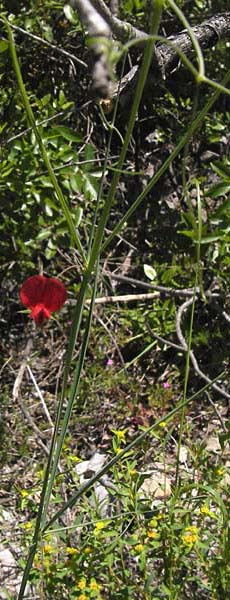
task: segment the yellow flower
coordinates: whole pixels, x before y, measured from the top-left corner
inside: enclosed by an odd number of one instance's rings
[[[87,596],[84,594],[80,594],[80,597],[79,595],[78,600],[87,600]]]
[[[224,472],[223,468],[219,468],[216,470],[216,474],[219,476],[222,476]]]
[[[162,420],[159,424],[159,427],[164,428],[167,426],[167,422],[163,421]]]
[[[78,549],[77,549],[73,547],[67,547],[66,550],[69,555],[75,555],[79,553]]]
[[[100,521],[96,523],[95,528],[99,530],[103,529],[106,525],[106,523],[102,521]]]
[[[199,536],[198,535],[199,529],[195,526],[190,526],[185,529],[185,533],[182,536],[183,543],[188,546],[190,546],[197,542]]]
[[[200,513],[205,516],[209,516],[211,518],[216,519],[218,518],[216,514],[211,511],[210,510],[207,505],[203,505],[200,509]]]
[[[22,497],[23,498],[27,498],[30,494],[31,493],[27,490],[25,489],[21,489],[23,490],[20,490],[20,494]]]
[[[92,551],[92,547],[88,546],[87,545],[84,549],[84,553],[86,554],[90,554]]]
[[[137,473],[138,472],[134,469],[130,469],[129,473],[131,477],[135,476]]]
[[[80,458],[74,455],[69,455],[69,460],[75,464],[80,462],[81,460]]]
[[[43,548],[44,553],[47,554],[51,554],[53,552],[54,548],[49,544],[45,544]]]
[[[155,518],[158,520],[164,519],[164,514],[162,513],[158,513],[157,517]]]
[[[91,580],[90,582],[90,586],[89,586],[91,590],[95,591],[99,591],[101,586],[98,584],[97,583],[95,580]]]
[[[148,538],[153,539],[155,539],[159,537],[159,535],[156,531],[152,530],[149,530],[147,533]]]
[[[120,441],[125,442],[126,440],[125,435],[126,437],[126,433],[128,429],[127,428],[123,430],[121,430],[111,429],[111,430],[116,436]]]
[[[144,548],[143,544],[139,543],[140,544],[137,544],[134,548],[139,554]]]
[[[115,453],[118,454],[121,452],[121,447],[117,447],[115,450]]]
[[[23,523],[23,528],[26,530],[31,530],[32,526],[33,528],[33,522],[31,521],[26,522],[24,525]]]
[[[94,533],[95,536],[99,535],[100,531],[104,529],[107,525],[108,523],[104,521],[100,521],[95,524]]]
[[[77,586],[78,589],[83,590],[86,588],[86,580],[85,578],[81,578],[78,583]]]

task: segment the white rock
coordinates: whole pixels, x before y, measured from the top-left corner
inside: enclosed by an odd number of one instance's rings
[[[171,494],[171,482],[169,478],[162,472],[153,471],[155,472],[145,474],[147,475],[144,481],[137,492],[143,497],[151,499],[161,499],[169,497]]]

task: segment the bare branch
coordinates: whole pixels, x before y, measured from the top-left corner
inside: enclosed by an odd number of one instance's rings
[[[140,40],[142,46],[145,39],[148,40],[148,34],[134,27],[129,23],[121,20],[111,13],[111,12],[103,0],[92,0],[92,3],[100,15],[105,19],[109,26],[115,38],[124,43],[132,39]]]
[[[187,352],[188,348],[187,343],[182,332],[181,323],[182,318],[185,311],[191,306],[193,302],[193,298],[191,298],[182,304],[179,309],[177,313],[176,320],[176,330],[178,338],[181,344],[181,349]],[[193,351],[190,351],[190,358],[193,365],[194,369],[198,376],[204,380],[205,382],[210,384],[213,389],[229,400],[230,400],[230,394],[211,380],[199,367],[198,363]]]
[[[141,280],[136,279],[122,275],[116,274],[112,272],[108,271],[103,271],[102,274],[106,275],[110,278],[119,281],[123,282],[128,283],[137,287],[141,287],[147,289],[151,289],[159,292],[163,295],[174,297],[174,296],[183,297],[190,297],[194,295],[194,288],[174,289],[167,287],[159,285],[155,285],[149,282],[144,282]],[[195,293],[199,294],[200,291],[198,287]]]
[[[56,52],[57,52],[68,58],[68,59],[73,61],[79,64],[85,68],[87,68],[87,64],[83,61],[71,53],[47,41],[42,38],[41,37],[31,33],[18,26],[14,25],[10,22],[10,27],[28,37],[32,38],[34,41],[47,46],[49,47]]]
[[[166,38],[166,43],[168,39],[171,44],[170,46],[165,43],[158,43],[155,47],[151,68],[148,79],[148,84],[151,85],[152,81],[156,82],[156,79],[160,77],[166,78],[174,70],[180,66],[180,58],[178,54],[178,48],[186,57],[190,57],[194,55],[194,51],[191,39],[187,32],[183,30],[178,35]],[[215,46],[219,39],[230,39],[230,12],[220,13],[209,19],[200,25],[196,26],[192,28],[202,50]],[[129,91],[135,87],[139,73],[139,68],[135,65],[125,77],[121,79],[120,84],[113,84],[112,89],[112,97],[116,97],[121,90],[123,98],[126,94],[129,98]],[[114,30],[111,25],[112,32]]]
[[[95,300],[95,304],[100,304],[113,303],[122,302],[143,301],[150,300],[154,299],[159,298],[160,294],[156,292],[155,293],[139,294],[114,295],[112,296],[97,297]],[[91,301],[92,300],[88,299],[87,298],[86,303],[90,303]]]
[[[89,0],[71,0],[71,6],[78,11],[79,16],[82,23],[84,27],[87,31],[88,36],[93,37],[110,37],[111,33],[110,27],[107,25],[106,20],[102,17],[97,8],[94,7],[94,2]]]
[[[92,90],[94,95],[99,98],[105,98],[109,96],[110,90],[110,71],[108,61],[108,57],[106,54],[106,47],[105,43],[111,36],[111,30],[105,19],[103,18],[90,0],[71,0],[71,4],[78,12],[82,24],[86,30],[88,38],[90,42],[90,47],[93,60],[92,69]]]

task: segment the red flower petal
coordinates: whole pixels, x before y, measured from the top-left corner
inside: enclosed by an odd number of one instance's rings
[[[47,278],[46,283],[43,294],[43,302],[46,308],[48,308],[51,312],[59,310],[63,305],[66,301],[67,295],[66,289],[63,283],[58,280],[54,278]]]
[[[33,318],[37,326],[41,325],[42,323],[45,319],[49,319],[51,317],[51,313],[49,310],[45,308],[43,304],[39,304],[37,305],[31,309],[31,312],[30,317]]]
[[[43,320],[51,317],[51,312],[59,310],[65,302],[67,297],[66,287],[58,280],[54,278],[48,278],[41,275],[37,275],[29,278],[24,282],[20,291],[20,298],[23,305],[31,309],[31,316],[35,321],[38,326]]]
[[[36,275],[29,278],[24,282],[20,291],[20,298],[23,305],[30,308],[37,304],[42,302],[42,297],[46,284],[46,280],[47,278],[41,275]]]

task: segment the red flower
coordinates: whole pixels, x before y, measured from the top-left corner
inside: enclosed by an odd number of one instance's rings
[[[23,284],[20,291],[20,297],[22,304],[30,309],[31,311],[30,317],[33,318],[37,326],[41,324],[45,319],[49,319],[51,317],[51,313],[60,309],[66,301],[67,293],[65,285],[55,278],[48,278],[42,275],[34,275],[36,276],[29,277]]]

